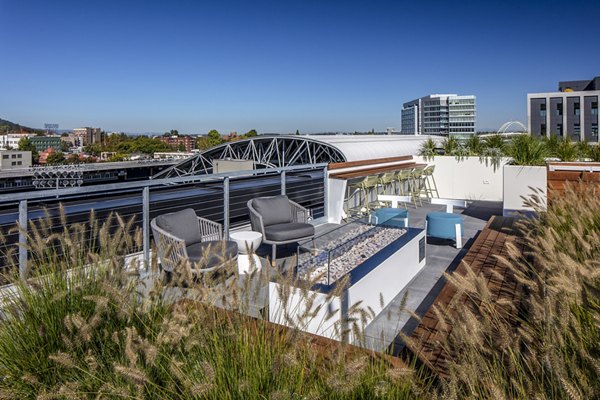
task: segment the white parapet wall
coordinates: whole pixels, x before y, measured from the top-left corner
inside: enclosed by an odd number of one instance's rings
[[[545,207],[547,199],[547,168],[544,166],[523,166],[505,165],[503,169],[504,171],[504,187],[503,214],[507,216],[519,211],[532,212],[533,208],[529,207],[524,204],[525,199],[529,199],[532,195],[537,194],[540,198],[542,207]]]
[[[503,166],[509,162],[510,158],[502,158],[496,166],[490,160],[480,159],[480,157],[466,157],[461,159],[451,156],[436,156],[432,159],[426,159],[419,156],[415,156],[417,162],[425,163],[435,165],[434,176],[439,193],[439,198],[472,200],[503,201]]]

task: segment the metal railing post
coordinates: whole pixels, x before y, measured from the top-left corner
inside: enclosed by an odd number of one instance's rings
[[[281,195],[286,195],[286,171],[284,170],[280,172],[281,184]]]
[[[327,167],[324,167],[323,170],[324,178],[323,187],[324,195],[323,193],[324,205],[324,216],[327,221],[328,215],[328,182]]]
[[[21,279],[26,279],[28,274],[28,260],[27,237],[27,229],[28,211],[27,200],[21,200],[19,203],[19,217],[18,221],[19,225],[19,274]]]
[[[143,261],[146,267],[149,265],[150,259],[150,228],[149,224],[150,206],[150,198],[149,187],[147,186],[143,188],[142,195],[142,219],[143,249]]]
[[[229,178],[228,176],[224,178],[223,185],[223,195],[224,217],[224,239],[228,241],[229,235],[229,230],[230,224],[229,217],[230,219],[229,200]]]

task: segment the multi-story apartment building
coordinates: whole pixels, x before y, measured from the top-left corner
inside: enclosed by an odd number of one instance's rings
[[[414,135],[469,136],[475,134],[476,116],[476,107],[475,96],[471,95],[461,96],[454,94],[433,94],[403,104],[401,128],[401,134]]]
[[[18,149],[19,141],[23,138],[27,137],[28,138],[36,136],[36,134],[28,133],[8,133],[10,134],[0,135],[0,149],[4,149],[6,150],[11,149],[15,150]]]
[[[179,150],[183,146],[184,151],[191,152],[194,148],[195,150],[196,140],[193,136],[182,136],[174,135],[172,136],[163,136],[159,137],[160,140],[170,146],[175,150]]]
[[[92,144],[102,144],[104,141],[104,134],[100,128],[82,127],[84,128],[77,128],[73,129],[73,135],[78,138],[81,146],[84,146]]]
[[[30,141],[35,147],[38,152],[41,152],[51,148],[57,151],[61,150],[61,136],[34,136],[29,138]]]
[[[582,140],[590,142],[599,142],[598,127],[598,107],[600,95],[600,76],[590,80],[559,82],[558,92],[536,93],[527,94],[528,131],[534,136],[549,136],[554,134],[563,137],[567,137],[576,141]]]

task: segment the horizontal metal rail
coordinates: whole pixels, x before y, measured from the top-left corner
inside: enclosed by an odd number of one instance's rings
[[[66,196],[77,195],[101,194],[106,192],[157,187],[161,187],[179,184],[201,183],[211,181],[218,181],[227,178],[231,178],[271,174],[278,173],[314,169],[322,169],[326,167],[326,163],[314,164],[295,166],[239,171],[205,175],[179,177],[173,178],[156,179],[144,181],[126,182],[101,185],[87,186],[74,188],[52,189],[41,191],[32,191],[17,193],[3,194],[0,200],[0,205],[8,203],[19,202],[23,200],[46,199],[54,199]]]
[[[142,229],[142,247],[131,250],[141,251],[144,262],[150,262],[151,242],[150,218],[165,213],[189,207],[194,208],[198,214],[223,224],[225,235],[229,233],[230,228],[248,223],[246,203],[253,196],[262,196],[286,194],[293,200],[308,205],[316,217],[325,216],[327,200],[326,164],[312,164],[310,165],[273,168],[198,176],[192,176],[64,189],[18,193],[2,196],[0,203],[5,209],[1,229],[14,228],[16,221],[22,229],[17,236],[13,233],[5,236],[9,241],[0,248],[0,254],[7,254],[8,246],[18,245],[16,256],[21,279],[27,279],[30,269],[28,263],[32,262],[27,249],[27,237],[28,221],[36,221],[48,210],[52,229],[60,231],[64,228],[59,215],[59,205],[63,204],[68,219],[66,225],[85,224],[91,210],[95,210],[98,217],[104,218],[115,210],[125,219],[135,217],[135,222],[131,229]],[[0,268],[9,266],[4,259],[0,258]],[[118,228],[114,221],[109,229]],[[107,202],[108,206],[101,207],[101,202]],[[81,231],[87,234],[89,226]]]

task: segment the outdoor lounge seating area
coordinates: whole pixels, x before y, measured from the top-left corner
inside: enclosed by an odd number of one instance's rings
[[[223,229],[220,224],[197,216],[193,209],[187,209],[161,215],[151,221],[154,239],[163,271],[170,274],[186,260],[191,263],[193,273],[197,276],[204,274],[215,272],[224,267],[227,263],[236,261],[238,253],[238,246],[236,242],[223,240]]]
[[[264,243],[272,246],[271,262],[275,265],[277,245],[288,244],[312,238],[315,234],[315,230],[314,226],[308,223],[309,214],[309,210],[292,201],[286,195],[279,195],[281,196],[261,197],[250,200],[247,204],[251,223],[252,230],[262,233]]]
[[[219,269],[220,265],[205,264],[216,260],[194,252],[194,246],[207,250],[198,238],[203,236],[205,241],[221,240],[229,260],[237,260],[239,279],[252,278],[254,268],[274,267],[280,272],[294,271],[295,275],[311,278],[324,273],[318,291],[327,290],[346,274],[352,283],[348,289],[353,301],[363,301],[375,310],[375,315],[365,320],[364,329],[368,347],[383,351],[408,321],[398,314],[392,319],[393,323],[381,320],[381,314],[400,303],[404,294],[410,292],[410,303],[416,309],[430,296],[441,276],[462,253],[463,246],[468,248],[473,239],[491,216],[501,214],[501,207],[498,203],[475,202],[438,198],[435,181],[427,178],[435,166],[414,165],[412,157],[399,160],[383,160],[384,165],[377,168],[358,162],[358,171],[330,172],[327,186],[328,208],[339,191],[334,182],[343,182],[345,195],[353,180],[365,178],[363,182],[375,182],[375,190],[363,185],[360,189],[364,209],[338,222],[327,209],[328,218],[311,219],[314,211],[283,195],[252,197],[246,204],[249,224],[238,227],[228,233],[228,241],[223,241],[223,232],[219,224],[197,217],[191,209],[159,216],[151,224],[158,244],[175,235],[184,244],[175,255],[195,263],[204,262],[206,267]],[[260,294],[252,308],[252,316],[268,315],[269,320],[286,324],[281,318],[277,289],[268,285],[259,290]],[[305,328],[310,332],[339,339],[328,326]],[[166,272],[175,261],[167,258],[165,252],[158,249]],[[383,303],[369,295],[379,291],[385,292]],[[347,198],[337,203],[341,209],[347,209]],[[200,223],[192,229],[188,226],[194,218]],[[294,309],[302,310],[302,305],[295,304]],[[265,274],[272,280],[272,271]],[[336,320],[343,321],[341,313]]]

